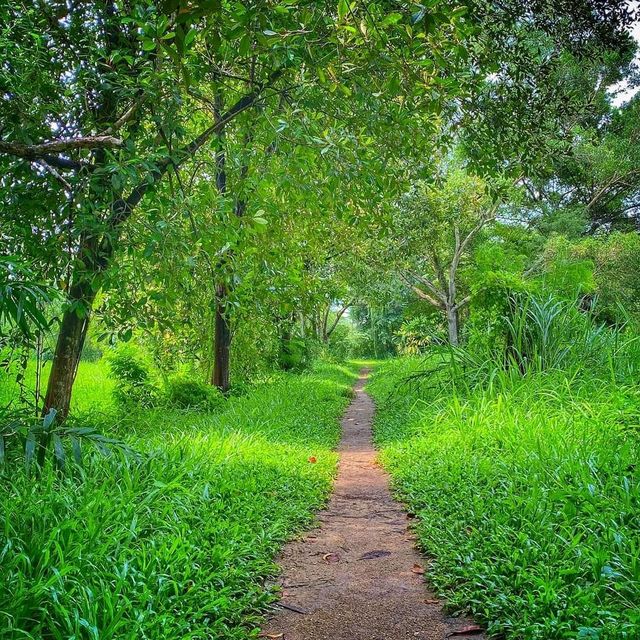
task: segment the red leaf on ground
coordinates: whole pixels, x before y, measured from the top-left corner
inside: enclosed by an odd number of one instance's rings
[[[474,635],[479,634],[483,632],[482,628],[476,625],[471,625],[459,630],[451,632],[446,635],[447,638],[459,636],[470,635]]]
[[[317,458],[314,456],[312,456],[308,458],[308,462],[311,463],[315,463],[317,462]]]
[[[340,557],[338,554],[334,553],[328,553],[323,556],[323,558],[326,562],[330,564],[332,563],[336,563],[340,561]]]
[[[412,567],[412,572],[418,574],[424,574],[424,568],[417,564],[414,564],[413,569]]]

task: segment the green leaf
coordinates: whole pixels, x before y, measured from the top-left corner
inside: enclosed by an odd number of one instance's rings
[[[251,42],[249,34],[245,34],[240,41],[238,49],[238,53],[242,56],[246,56],[249,51]]]
[[[55,408],[51,408],[43,420],[43,428],[46,432],[50,428],[54,421],[57,414],[57,410]]]
[[[382,22],[381,21],[382,26],[387,26],[395,24],[400,21],[403,17],[401,13],[397,12],[393,12],[386,15]]]
[[[184,39],[184,47],[188,47],[193,43],[195,39],[197,34],[196,30],[192,28],[187,33]]]
[[[82,465],[82,449],[80,440],[76,436],[70,435],[73,456],[76,463],[80,466]]]
[[[346,16],[349,11],[349,4],[347,0],[339,0],[337,7],[338,16],[341,20]]]
[[[55,432],[52,437],[53,446],[54,450],[54,457],[56,466],[58,470],[63,471],[65,464],[65,454],[63,444],[60,436]]]
[[[26,439],[25,446],[25,463],[27,474],[30,470],[35,456],[36,443],[35,430],[31,429],[28,434]]]

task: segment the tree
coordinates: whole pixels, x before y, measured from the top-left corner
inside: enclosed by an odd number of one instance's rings
[[[459,314],[471,301],[471,292],[460,295],[459,275],[480,231],[495,218],[498,206],[491,198],[483,181],[459,169],[454,169],[445,176],[439,185],[428,185],[423,182],[417,183],[402,201],[398,209],[394,232],[395,236],[402,239],[401,251],[404,258],[399,266],[399,278],[421,298],[444,313],[447,321],[449,342],[457,346],[459,339]]]
[[[593,8],[583,0],[564,0],[561,7],[572,20],[558,19],[547,1],[523,10],[521,2],[508,2],[500,7],[479,0],[470,7],[455,7],[445,3],[430,11],[410,3],[354,5],[343,2],[302,2],[295,6],[289,0],[232,4],[210,0],[194,3],[178,0],[156,3],[109,1],[67,4],[57,2],[30,7],[17,0],[10,0],[1,7],[3,49],[0,158],[7,207],[2,213],[12,227],[11,212],[35,201],[28,224],[12,229],[10,250],[26,247],[36,252],[39,242],[50,244],[56,267],[62,273],[66,299],[44,409],[57,408],[62,419],[68,412],[74,378],[97,294],[117,281],[117,264],[128,247],[128,231],[136,216],[145,216],[150,197],[161,193],[169,175],[178,181],[181,168],[217,185],[220,206],[229,206],[242,219],[248,206],[246,184],[254,156],[257,131],[284,103],[293,114],[312,96],[316,102],[315,112],[343,122],[351,137],[377,139],[388,151],[398,154],[416,140],[406,134],[406,126],[427,139],[439,126],[441,114],[473,113],[474,96],[497,64],[516,71],[515,86],[529,85],[546,88],[538,53],[525,47],[531,28],[547,35],[554,56],[566,46],[591,52],[589,45],[620,46],[629,13],[613,0],[605,0]],[[220,386],[227,386],[231,282],[234,278],[230,252],[216,267]],[[209,161],[200,172],[195,157],[212,157],[214,169]]]

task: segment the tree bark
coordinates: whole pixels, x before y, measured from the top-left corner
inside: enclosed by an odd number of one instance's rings
[[[84,280],[72,286],[70,293],[72,306],[64,312],[57,340],[55,352],[43,407],[43,415],[47,414],[52,409],[56,409],[57,420],[63,420],[68,416],[73,387],[89,324],[89,316],[96,294],[88,281]],[[85,315],[80,316],[77,311],[77,307],[74,303],[78,303],[83,306]]]
[[[458,312],[457,308],[453,305],[447,305],[446,313],[448,326],[448,331],[449,341],[452,346],[458,346],[459,342],[458,327]]]
[[[226,313],[226,301],[228,292],[225,284],[218,284],[216,292],[215,327],[214,358],[214,366],[212,380],[212,384],[223,392],[227,392],[230,387],[230,363],[231,331],[229,321]]]

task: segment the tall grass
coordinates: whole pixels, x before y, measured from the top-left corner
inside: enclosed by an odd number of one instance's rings
[[[84,467],[65,477],[48,471],[35,481],[16,466],[0,480],[0,638],[165,639],[208,638],[242,639],[256,637],[258,618],[275,596],[262,581],[276,570],[272,559],[281,544],[309,521],[327,497],[337,458],[332,449],[339,439],[339,417],[348,400],[354,370],[336,366],[321,366],[309,375],[287,375],[228,402],[219,414],[178,411],[141,411],[114,426],[106,433],[124,439],[140,456],[88,457]]]
[[[93,362],[81,361],[79,366],[74,388],[74,392],[71,409],[73,414],[91,412],[107,412],[114,408],[113,396],[114,382],[104,361]],[[18,402],[20,389],[15,382],[15,376],[4,371],[0,371],[0,406]],[[31,400],[35,384],[35,361],[31,361],[26,371],[26,384]],[[41,384],[44,391],[51,371],[51,361],[43,363]]]
[[[640,638],[640,419],[640,395],[635,378],[638,364],[637,340],[623,331],[604,329],[552,301],[523,306],[511,320],[505,348],[491,355],[463,351],[435,354],[426,360],[408,359],[382,364],[369,387],[379,405],[374,429],[384,465],[390,470],[397,491],[417,515],[417,534],[430,559],[429,578],[455,609],[470,609],[493,635],[510,639],[545,640],[585,638],[608,640]]]

